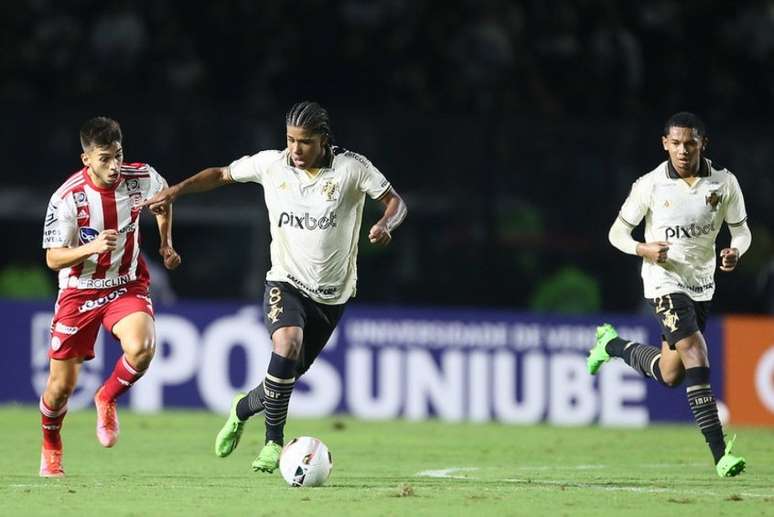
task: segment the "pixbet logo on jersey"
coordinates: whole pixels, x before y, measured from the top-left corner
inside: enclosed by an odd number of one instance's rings
[[[284,225],[289,225],[296,228],[302,229],[313,230],[318,229],[323,230],[336,227],[336,215],[333,211],[328,217],[324,216],[318,219],[312,216],[307,212],[302,215],[297,215],[292,212],[283,212],[280,216],[278,224],[280,228]]]
[[[677,225],[668,227],[665,230],[665,236],[666,240],[672,239],[693,238],[708,234],[715,231],[714,221],[704,225],[693,223],[688,226]]]

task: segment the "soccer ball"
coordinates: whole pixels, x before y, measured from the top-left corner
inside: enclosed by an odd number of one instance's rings
[[[306,436],[302,436],[293,439],[284,447],[280,457],[280,472],[287,483],[294,487],[311,487],[324,485],[330,474],[333,466],[332,458],[327,446],[319,439]]]

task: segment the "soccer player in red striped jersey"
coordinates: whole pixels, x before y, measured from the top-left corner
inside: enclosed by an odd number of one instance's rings
[[[71,175],[51,197],[44,225],[43,243],[48,267],[59,272],[59,293],[51,326],[50,371],[46,387],[40,401],[43,437],[40,471],[42,477],[63,477],[61,427],[67,408],[67,400],[75,388],[82,361],[94,358],[94,343],[101,324],[120,341],[124,353],[117,362],[112,373],[95,394],[98,440],[104,447],[112,447],[118,439],[119,427],[115,399],[130,388],[146,371],[154,354],[155,344],[153,309],[149,294],[149,274],[139,248],[140,238],[139,217],[143,202],[165,188],[168,183],[150,166],[143,163],[124,163],[121,128],[117,122],[105,117],[96,117],[85,122],[80,131],[83,168]],[[160,235],[160,253],[167,269],[175,269],[182,261],[172,246],[171,233],[172,211],[169,205],[155,213]]]

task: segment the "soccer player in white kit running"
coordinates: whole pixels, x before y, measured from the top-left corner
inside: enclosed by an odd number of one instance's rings
[[[269,215],[271,232],[271,269],[267,272],[264,299],[265,322],[274,347],[265,380],[247,394],[238,394],[233,401],[228,419],[216,438],[215,453],[221,457],[228,456],[238,445],[246,419],[265,409],[265,445],[251,467],[257,471],[272,472],[277,468],[284,439],[283,432],[290,397],[297,379],[306,371],[323,348],[342,315],[345,304],[356,293],[358,239],[366,193],[384,206],[384,215],[370,228],[369,241],[377,245],[389,245],[393,232],[407,215],[406,205],[382,173],[363,156],[332,145],[328,112],[317,103],[305,101],[294,105],[286,115],[286,149],[262,151],[239,159],[224,167],[209,168],[161,192],[146,203],[153,210],[171,203],[181,195],[209,190],[235,182],[254,182],[262,185]]]
[[[140,238],[139,217],[143,201],[167,186],[166,181],[149,165],[142,163],[123,163],[122,130],[117,122],[105,117],[96,117],[85,122],[80,131],[83,168],[71,175],[51,197],[44,225],[43,246],[48,267],[59,272],[59,293],[51,327],[50,370],[46,388],[40,400],[43,437],[40,471],[42,477],[63,477],[61,426],[67,410],[67,400],[75,388],[82,361],[94,358],[94,343],[101,324],[118,339],[124,352],[110,376],[97,391],[94,399],[97,412],[97,438],[104,447],[112,447],[119,438],[119,423],[116,411],[116,398],[130,388],[146,371],[154,354],[155,342],[152,305],[148,295],[149,274],[139,248]],[[160,253],[168,270],[180,265],[180,258],[171,245],[171,207],[161,206],[156,217],[160,236]]]
[[[703,156],[707,141],[704,123],[693,113],[681,112],[672,116],[666,123],[662,140],[669,159],[636,181],[609,233],[609,242],[625,253],[643,257],[642,273],[644,293],[662,329],[662,348],[626,341],[608,323],[597,328],[596,346],[589,352],[588,369],[592,375],[611,357],[619,357],[638,372],[668,387],[675,387],[685,381],[689,406],[714,458],[717,474],[721,477],[734,477],[745,469],[745,459],[731,454],[734,438],[726,444],[711,386],[707,346],[702,334],[715,288],[715,240],[724,221],[728,225],[731,236],[730,247],[720,250],[721,271],[731,272],[751,243],[744,200],[738,181],[732,173]],[[630,232],[645,218],[645,243],[634,241]]]

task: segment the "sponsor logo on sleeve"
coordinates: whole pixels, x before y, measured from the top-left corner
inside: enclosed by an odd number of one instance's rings
[[[59,244],[63,240],[59,230],[56,227],[51,229],[45,230],[44,235],[43,242],[44,246],[47,246],[55,244]]]
[[[56,205],[49,205],[45,221],[45,226],[49,226],[58,220],[57,219],[56,215],[58,208]]]

